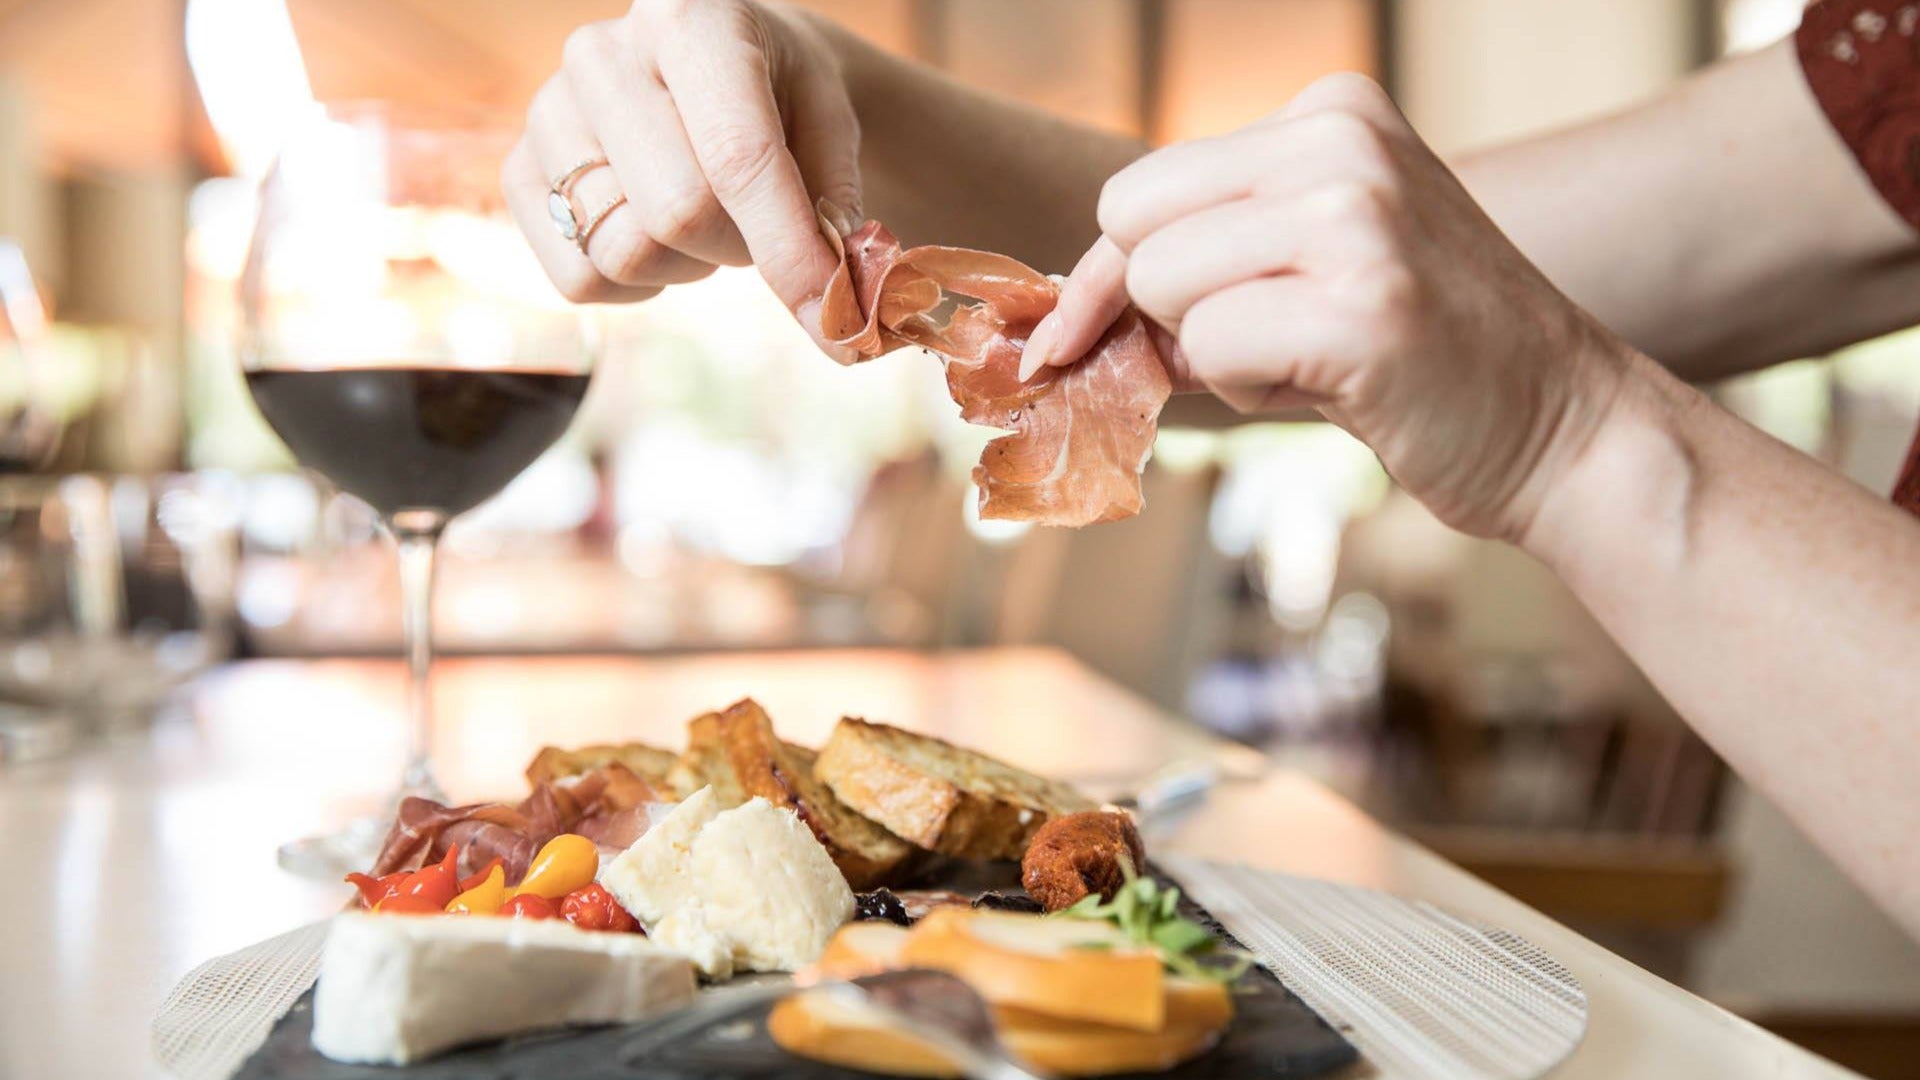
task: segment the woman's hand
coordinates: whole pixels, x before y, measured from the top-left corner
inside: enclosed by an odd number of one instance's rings
[[[1396,479],[1450,524],[1478,534],[1521,539],[1555,476],[1581,449],[1616,393],[1633,354],[1560,293],[1505,238],[1412,130],[1379,87],[1361,76],[1334,76],[1314,84],[1280,113],[1229,135],[1169,147],[1137,161],[1107,182],[1098,210],[1104,238],[1076,268],[1055,318],[1036,329],[1027,365],[1074,361],[1128,299],[1177,337],[1176,382],[1213,391],[1244,412],[1311,405],[1371,445]]]
[[[744,0],[638,0],[624,18],[581,26],[567,39],[562,68],[539,90],[529,110],[526,130],[503,166],[503,186],[515,217],[559,290],[575,302],[648,299],[666,285],[703,278],[717,266],[754,264],[811,333],[818,333],[817,300],[837,263],[817,227],[814,200],[823,197],[857,215],[861,201],[857,156],[859,130],[835,56],[813,24],[789,11]],[[624,196],[589,235],[584,251],[557,229],[548,209],[550,185],[580,164],[602,157],[610,164],[581,172],[572,188],[577,218],[584,220]]]

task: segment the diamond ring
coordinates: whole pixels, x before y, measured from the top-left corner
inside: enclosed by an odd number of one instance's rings
[[[572,189],[579,178],[593,169],[610,164],[604,156],[594,156],[580,160],[550,183],[547,205],[548,212],[558,232],[566,239],[578,243],[584,252],[584,235],[591,229],[591,224],[583,223],[579,218],[572,195]]]
[[[578,228],[577,235],[569,238],[574,240],[582,255],[588,254],[588,245],[593,233],[608,215],[628,201],[626,195],[618,195],[608,201]]]

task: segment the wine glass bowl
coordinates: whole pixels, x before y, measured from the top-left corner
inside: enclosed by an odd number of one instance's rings
[[[395,540],[400,560],[412,743],[399,794],[444,799],[431,770],[431,597],[437,539],[448,522],[498,492],[563,435],[587,389],[595,346],[589,324],[551,288],[505,210],[496,179],[512,135],[462,118],[403,113],[386,106],[357,104],[320,110],[291,132],[266,183],[241,288],[244,329],[240,355],[255,404],[298,461],[373,507]],[[282,865],[318,875],[364,868],[385,825],[380,821],[282,848]]]

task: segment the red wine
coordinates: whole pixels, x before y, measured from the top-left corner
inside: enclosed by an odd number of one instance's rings
[[[246,378],[260,411],[302,464],[315,469],[386,516],[409,510],[434,511],[452,518],[497,493],[562,435],[587,389],[588,375],[533,371],[392,367],[251,371]]]

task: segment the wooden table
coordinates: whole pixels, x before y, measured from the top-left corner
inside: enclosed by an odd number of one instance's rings
[[[642,659],[553,658],[448,662],[440,686],[442,780],[458,798],[511,794],[524,786],[517,773],[538,745],[639,738],[677,746],[686,717],[751,693],[791,739],[817,742],[843,712],[938,733],[1097,789],[1112,790],[1171,760],[1218,753],[1236,776],[1155,846],[1383,888],[1522,933],[1561,960],[1578,976],[1590,997],[1591,1027],[1582,1048],[1555,1077],[1827,1077],[1851,1075],[1631,965],[1385,829],[1324,788],[1298,775],[1272,771],[1181,726],[1056,651],[1001,650],[940,655],[899,652],[818,652]],[[193,719],[97,746],[70,760],[0,772],[0,841],[11,883],[0,935],[0,1076],[50,1080],[151,1075],[147,1021],[170,985],[197,962],[327,914],[342,902],[344,886],[298,881],[275,868],[275,845],[372,808],[397,774],[401,752],[398,666],[378,661],[276,661],[238,664],[209,676],[196,691]]]

